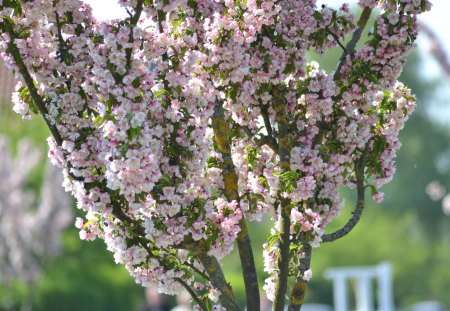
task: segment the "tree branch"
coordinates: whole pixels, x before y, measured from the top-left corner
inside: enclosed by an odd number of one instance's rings
[[[215,257],[210,256],[203,252],[201,252],[198,257],[203,266],[210,277],[212,285],[221,292],[220,298],[219,298],[223,306],[228,311],[238,311],[239,309],[237,304],[231,287],[226,281],[222,270],[219,263]],[[260,310],[258,309],[247,309],[250,310]]]
[[[225,119],[223,108],[220,102],[216,100],[216,104],[213,116],[212,123],[215,141],[220,152],[221,152],[223,161],[222,166],[222,174],[224,182],[224,192],[227,199],[230,202],[234,201],[239,202],[238,182],[238,178],[231,154],[230,137],[230,131],[229,126]],[[239,223],[241,230],[238,234],[237,241],[245,285],[248,310],[260,310],[260,302],[258,284],[254,258],[247,226],[244,216],[243,214]]]
[[[279,147],[277,141],[272,137],[263,135],[261,138],[255,138],[255,141],[258,146],[268,145],[275,153],[278,153]]]
[[[204,303],[196,294],[188,284],[180,278],[176,278],[175,280],[179,283],[187,290],[190,295],[198,305],[203,311],[208,311],[208,309]]]
[[[137,5],[136,4],[134,15],[132,15],[131,20],[131,24],[132,26],[136,26],[139,20],[142,13],[143,9],[144,0],[138,0]]]
[[[342,49],[345,52],[343,53],[347,53],[347,49],[340,41],[339,37],[328,29],[327,28],[327,32],[334,38],[337,43]]]
[[[310,265],[312,252],[312,248],[307,240],[304,237],[302,240],[304,256],[301,260],[299,266],[299,275],[296,280],[295,284],[293,285],[290,297],[290,303],[289,301],[288,311],[298,311],[304,303],[305,297],[308,281],[304,279],[304,275],[306,271],[310,269]]]
[[[31,97],[36,105],[40,113],[41,114],[57,144],[61,147],[63,140],[56,126],[54,125],[47,119],[48,111],[42,98],[39,94],[37,88],[34,83],[34,81],[29,72],[20,54],[20,52],[15,43],[16,36],[14,32],[13,27],[8,21],[4,20],[4,24],[9,35],[10,39],[7,50],[11,55],[21,74],[29,90]]]
[[[65,48],[66,43],[62,35],[61,25],[60,21],[60,17],[57,11],[55,9],[55,18],[57,31],[58,47],[58,53],[57,53],[60,60],[63,64],[64,60],[63,58],[65,51],[66,53],[66,46]],[[55,1],[53,4],[53,7],[55,7]]]
[[[351,39],[346,46],[342,55],[339,61],[338,66],[335,72],[334,76],[334,80],[340,79],[341,75],[340,71],[342,67],[345,62],[347,56],[352,54],[354,52],[356,45],[360,38],[366,26],[371,14],[372,9],[365,7],[362,12],[360,17],[357,23],[357,27],[353,34]]]
[[[450,78],[450,61],[448,57],[447,52],[437,36],[433,29],[430,28],[427,24],[420,22],[418,25],[421,31],[427,36],[430,41],[431,45],[430,51],[441,67],[448,78]]]
[[[275,298],[273,308],[274,311],[283,311],[285,304],[287,289],[287,283],[289,275],[290,249],[290,224],[291,226],[290,214],[291,210],[290,205],[290,199],[280,199],[280,205],[279,212],[281,232],[280,236],[279,247],[279,256],[277,265],[278,267],[278,281],[275,288]]]
[[[240,126],[241,130],[242,128],[248,137],[253,140],[255,144],[259,147],[266,145],[270,147],[274,152],[278,153],[278,144],[275,138],[271,137],[267,135],[255,134],[252,133],[251,129],[245,126]],[[254,137],[257,135],[261,136],[259,137],[261,138]]]
[[[270,147],[277,153],[278,153],[279,149],[278,143],[274,136],[273,130],[269,116],[268,108],[265,104],[260,106],[261,110],[261,113],[267,133],[267,142],[266,144]]]
[[[63,140],[56,126],[51,124],[47,117],[48,111],[42,98],[39,94],[33,79],[30,74],[20,54],[20,52],[16,45],[15,46],[14,40],[16,37],[12,27],[13,26],[6,22],[5,23],[10,39],[8,46],[8,50],[19,69],[19,73],[22,75],[23,79],[29,90],[31,96],[48,127],[57,144],[61,147]],[[113,206],[113,215],[117,218],[123,222],[134,223],[134,221],[123,212],[119,203],[114,201]],[[139,227],[139,233],[137,234],[144,236],[143,232],[144,232],[143,228]],[[81,179],[72,175],[70,171],[69,172],[70,176],[77,180]]]
[[[273,132],[269,116],[268,109],[266,105],[260,105],[261,113],[264,123],[266,129],[269,137],[271,137],[273,136]]]
[[[134,14],[130,18],[130,31],[129,38],[128,42],[132,44],[134,40],[133,32],[133,28],[136,27],[143,10],[143,6],[144,0],[138,0],[138,1],[135,8],[133,9],[135,10]],[[126,48],[125,52],[126,54],[126,66],[127,70],[131,70],[131,64],[132,48]]]
[[[195,265],[185,261],[183,264],[187,266],[195,272],[204,279],[208,281],[210,281],[209,277],[202,271],[196,267],[195,266]]]
[[[333,233],[322,235],[322,242],[331,242],[343,237],[349,233],[356,225],[359,221],[361,217],[364,208],[365,202],[365,192],[364,179],[365,161],[367,153],[367,149],[359,159],[355,161],[355,173],[356,177],[357,197],[357,201],[355,209],[353,215],[345,225],[340,229]]]
[[[275,290],[274,311],[284,311],[285,300],[287,289],[287,282],[289,274],[290,248],[290,229],[291,221],[290,217],[291,211],[291,202],[289,198],[279,198],[280,205],[279,212],[281,232],[280,234],[278,268],[278,281]],[[273,87],[273,105],[276,115],[276,120],[278,124],[278,137],[280,165],[283,172],[291,170],[290,163],[290,159],[291,145],[289,137],[289,131],[287,118],[285,113],[286,101],[284,93],[284,88],[281,84]]]

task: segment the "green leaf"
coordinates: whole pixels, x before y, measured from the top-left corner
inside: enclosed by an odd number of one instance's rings
[[[209,157],[207,161],[207,167],[209,168],[216,167],[216,168],[220,167],[220,161],[215,157]]]
[[[141,86],[141,82],[139,77],[135,78],[132,82],[132,86],[135,88],[139,88]]]
[[[373,150],[373,154],[376,158],[377,157],[385,150],[387,143],[384,137],[380,137],[380,138],[374,141]]]
[[[285,74],[289,74],[294,72],[295,70],[295,65],[292,63],[288,63],[288,65],[287,63],[283,72]]]
[[[255,163],[256,160],[258,155],[258,151],[256,149],[252,148],[247,148],[246,156],[246,160],[248,164],[252,167],[254,167]]]
[[[270,248],[276,244],[281,238],[280,239],[280,234],[278,233],[274,234],[273,234],[269,236],[268,241],[268,248]]]
[[[194,0],[188,0],[187,3],[188,6],[195,10],[197,10],[198,6],[197,7],[197,2]]]
[[[30,34],[30,29],[28,28],[24,28],[26,29],[21,29],[17,31],[16,30],[16,34],[15,32],[17,38],[21,39],[25,39],[29,38],[29,37],[31,33]]]
[[[373,196],[377,193],[378,193],[378,192],[377,188],[373,185],[369,184],[368,186],[370,189],[372,197]]]
[[[232,84],[228,90],[228,96],[233,102],[237,102],[238,86],[238,84]]]
[[[128,137],[130,140],[130,141],[132,140],[138,136],[139,136],[140,132],[141,132],[141,128],[130,128],[128,131]]]
[[[101,35],[97,35],[97,34],[95,35],[91,38],[92,42],[96,44],[100,44],[104,43],[104,37]]]
[[[163,89],[159,90],[153,93],[153,95],[155,99],[166,95],[169,95],[168,91],[164,90],[166,89]]]

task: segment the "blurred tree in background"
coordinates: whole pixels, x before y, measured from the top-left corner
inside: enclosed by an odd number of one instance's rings
[[[40,278],[34,286],[30,289],[18,275],[12,276],[12,281],[0,285],[0,310],[24,310],[26,302],[31,302],[33,311],[38,310],[46,311],[57,310],[83,310],[87,311],[102,310],[135,310],[142,301],[145,293],[142,288],[137,286],[122,266],[115,265],[113,257],[105,248],[102,241],[96,241],[89,243],[81,241],[78,236],[78,231],[73,225],[69,225],[62,238],[63,249],[59,257],[52,259],[47,259]],[[34,147],[40,150],[43,155],[47,153],[46,139],[49,135],[47,128],[42,120],[37,118],[25,122],[8,107],[3,107],[0,117],[0,134],[9,137],[10,147],[17,156],[19,140],[25,137],[33,142]],[[38,161],[39,165],[29,172],[24,184],[24,189],[34,192],[35,196],[39,196],[44,177],[46,161]],[[0,170],[7,168],[4,162]],[[76,214],[70,222],[74,223]],[[5,179],[0,183],[7,183]],[[49,223],[50,227],[54,223]]]
[[[8,140],[0,136],[0,208],[0,308],[18,304],[24,307],[31,303],[32,297],[29,297],[33,291],[34,287],[42,272],[42,266],[46,259],[55,257],[60,253],[61,239],[61,233],[71,221],[72,215],[69,196],[60,187],[62,180],[61,176],[54,166],[47,166],[45,176],[37,192],[31,190],[27,178],[42,158],[42,154],[27,141],[21,139],[18,144],[16,155],[12,155],[8,145]]]

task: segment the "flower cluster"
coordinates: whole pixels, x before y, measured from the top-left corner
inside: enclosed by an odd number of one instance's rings
[[[330,74],[321,70],[316,63],[307,63],[305,54],[309,49],[321,53],[328,48],[339,45],[344,37],[360,28],[346,4],[336,11],[326,6],[317,9],[316,1],[224,0],[119,1],[130,13],[124,20],[95,21],[89,6],[79,0],[48,1],[0,2],[0,49],[9,66],[24,76],[24,84],[19,86],[15,95],[15,110],[27,118],[33,110],[42,113],[54,136],[49,141],[49,156],[63,171],[65,188],[75,196],[79,208],[86,211],[86,219],[75,222],[83,239],[102,238],[118,263],[124,264],[136,281],[144,285],[158,283],[161,292],[176,293],[181,286],[194,286],[194,277],[208,273],[204,255],[220,259],[231,251],[243,228],[243,219],[258,220],[269,212],[276,224],[265,250],[266,269],[271,275],[266,284],[268,297],[274,297],[274,285],[278,281],[279,239],[282,229],[280,218],[287,207],[290,217],[289,244],[319,246],[327,223],[338,215],[342,202],[337,191],[340,185],[355,187],[361,171],[371,183],[375,200],[382,200],[378,189],[393,177],[395,152],[400,146],[397,135],[414,106],[414,99],[406,88],[396,81],[404,64],[403,56],[411,49],[416,35],[416,15],[430,8],[427,0],[359,1],[366,13],[378,5],[382,11],[366,45],[358,51],[346,50],[337,71]],[[297,265],[305,255],[301,246],[291,248],[291,265]],[[205,280],[199,297],[217,297],[217,290]],[[306,269],[300,276],[309,281],[312,272]]]

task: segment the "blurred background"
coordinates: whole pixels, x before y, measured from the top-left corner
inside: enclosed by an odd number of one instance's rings
[[[379,206],[370,200],[359,224],[348,236],[336,242],[323,245],[314,251],[312,260],[313,276],[307,296],[308,303],[333,305],[333,283],[324,277],[324,271],[332,267],[374,266],[387,261],[392,265],[393,300],[397,310],[450,310],[450,194],[450,138],[450,67],[447,59],[450,54],[450,37],[446,32],[450,25],[445,15],[450,9],[450,1],[434,0],[435,7],[421,19],[423,29],[418,42],[418,49],[409,56],[407,66],[401,78],[417,97],[417,108],[401,134],[402,147],[397,158],[397,172],[392,182],[383,188],[385,199]],[[48,131],[40,118],[35,117],[31,120],[23,120],[11,110],[10,99],[15,83],[10,72],[0,64],[0,310],[85,311],[109,310],[113,311],[144,310],[146,295],[151,302],[157,299],[154,293],[146,292],[133,281],[122,266],[115,265],[113,257],[106,249],[102,241],[84,242],[79,240],[78,231],[73,225],[75,218],[80,212],[59,186],[58,175],[47,166],[46,161]],[[264,222],[255,224],[251,228],[261,283],[265,277],[262,268],[262,247],[269,230],[269,224]],[[236,253],[225,258],[224,265],[229,279],[242,302],[243,298],[241,275]],[[309,55],[311,59],[317,60],[325,70],[333,70],[340,55],[340,50],[332,50],[324,56]],[[344,192],[346,203],[342,216],[330,225],[329,231],[344,225],[354,207],[353,194]],[[119,9],[104,9],[106,1],[92,1],[96,13],[101,19],[124,14]],[[165,301],[167,309],[177,304],[174,298],[158,297]],[[424,301],[434,301],[434,309],[426,309]],[[319,1],[334,6],[342,1]],[[348,308],[355,309],[355,303],[351,297]],[[350,283],[350,296],[355,284]]]

